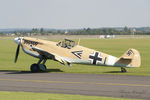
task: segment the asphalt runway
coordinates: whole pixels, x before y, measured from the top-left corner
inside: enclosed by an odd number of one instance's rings
[[[18,91],[37,92],[52,93],[71,94],[76,94],[92,96],[103,96],[114,97],[133,98],[146,99],[150,99],[150,77],[138,76],[129,76],[109,75],[101,75],[81,74],[74,74],[54,73],[39,73],[21,72],[17,72],[1,71],[0,74],[0,91]]]

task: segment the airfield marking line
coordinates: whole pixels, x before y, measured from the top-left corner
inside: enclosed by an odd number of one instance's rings
[[[116,85],[125,86],[131,86],[144,87],[150,87],[150,85],[136,84],[128,84],[114,83],[107,83],[93,82],[72,82],[58,81],[50,81],[36,80],[30,80],[16,79],[0,79],[1,80],[10,81],[23,82],[30,82],[43,83],[59,83],[72,84],[90,84],[103,85],[113,85],[118,86]]]
[[[75,84],[80,83],[80,84],[85,82],[72,82],[58,81],[49,81],[35,80],[29,80],[15,79],[0,79],[1,80],[12,81],[25,82],[35,82],[39,83],[37,82],[42,83],[70,83]]]

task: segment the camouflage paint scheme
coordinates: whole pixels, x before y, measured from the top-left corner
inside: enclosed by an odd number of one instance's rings
[[[122,56],[118,58],[107,54],[102,52],[91,49],[78,45],[69,46],[69,48],[63,46],[64,42],[62,41],[59,42],[59,43],[40,39],[27,37],[20,37],[21,39],[21,46],[24,52],[34,57],[41,59],[51,59],[60,62],[60,63],[65,65],[66,64],[70,65],[71,63],[84,64],[88,64],[101,65],[110,66],[127,67],[140,67],[141,63],[141,59],[140,55],[138,51],[134,49],[128,49]],[[72,40],[68,40],[69,42],[73,42]]]

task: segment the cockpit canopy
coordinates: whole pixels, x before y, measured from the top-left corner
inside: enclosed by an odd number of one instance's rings
[[[63,39],[65,40],[59,42],[55,45],[60,46],[63,48],[71,49],[72,48],[75,46],[75,41],[67,39]]]

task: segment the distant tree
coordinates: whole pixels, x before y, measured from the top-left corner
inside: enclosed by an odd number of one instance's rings
[[[17,35],[17,31],[14,31],[14,34]]]
[[[2,31],[0,34],[1,36],[6,35],[6,33],[5,35]]]
[[[33,28],[31,32],[34,33],[39,33],[39,30],[37,28]]]
[[[126,32],[130,31],[129,30],[129,29],[126,25],[124,28],[125,33]]]
[[[44,32],[44,29],[42,27],[40,30],[40,33]]]
[[[41,27],[40,32],[41,35],[46,35],[46,32],[43,27],[42,29]]]

